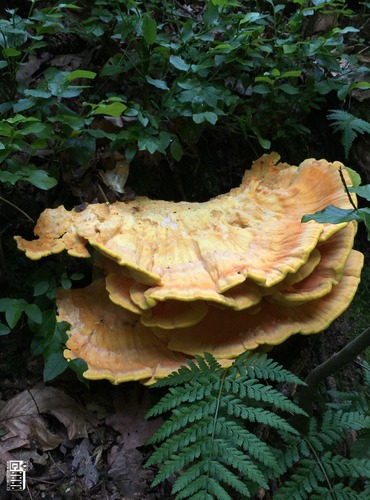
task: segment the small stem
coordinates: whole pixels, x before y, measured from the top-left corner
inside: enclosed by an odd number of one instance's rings
[[[14,208],[24,215],[26,218],[34,224],[35,224],[35,221],[25,212],[17,206],[11,202],[7,200],[0,196],[0,200],[6,203]]]
[[[339,174],[344,187],[348,198],[353,208],[357,211],[357,208],[352,198],[345,180],[342,167],[340,167],[339,170]]]
[[[315,368],[310,372],[305,381],[308,384],[300,390],[299,398],[300,406],[310,415],[312,415],[313,404],[315,399],[317,387],[322,380],[331,375],[340,369],[345,365],[353,361],[355,357],[362,353],[366,348],[370,346],[370,327],[368,327],[356,338],[347,344],[345,347]]]

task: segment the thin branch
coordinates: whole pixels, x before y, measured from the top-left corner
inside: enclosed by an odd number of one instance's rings
[[[357,208],[352,198],[345,180],[342,167],[340,167],[339,170],[339,174],[343,185],[350,203],[351,203],[352,207],[357,211]]]
[[[17,210],[21,213],[30,221],[34,224],[35,224],[35,221],[25,212],[17,206],[11,202],[0,196],[0,200],[16,209]]]
[[[305,381],[308,384],[300,390],[299,399],[301,408],[305,410],[310,415],[312,415],[313,404],[316,396],[316,391],[320,382],[340,369],[345,365],[352,362],[357,356],[370,346],[370,327],[368,327],[356,338],[350,342],[342,349],[338,352],[334,354],[328,359],[310,372]]]

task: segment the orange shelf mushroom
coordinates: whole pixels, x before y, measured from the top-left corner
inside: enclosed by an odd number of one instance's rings
[[[278,162],[279,156],[274,153],[261,157],[244,176],[241,185],[227,193],[202,203],[155,201],[142,197],[126,202],[90,205],[82,212],[68,211],[63,207],[44,210],[35,227],[36,240],[29,241],[17,236],[17,246],[33,260],[65,250],[72,256],[86,258],[90,256],[88,244],[95,248],[95,265],[101,269],[102,277],[84,290],[59,291],[57,300],[60,319],[72,324],[65,357],[83,357],[89,366],[87,378],[107,378],[116,383],[129,380],[155,381],[179,366],[187,356],[209,351],[226,363],[246,349],[264,344],[276,345],[295,333],[313,333],[323,330],[348,306],[357,288],[363,256],[352,249],[357,223],[329,224],[301,223],[302,215],[323,209],[327,204],[349,209],[350,204],[338,174],[339,162],[309,159],[297,167]]]

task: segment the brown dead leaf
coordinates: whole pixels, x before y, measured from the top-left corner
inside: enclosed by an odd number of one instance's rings
[[[163,422],[161,418],[157,418],[149,421],[145,420],[145,415],[150,406],[150,398],[148,389],[133,385],[130,389],[126,388],[117,388],[117,392],[115,392],[114,401],[115,413],[106,418],[106,423],[111,426],[122,435],[123,446],[126,450],[136,448],[144,445],[148,440],[160,426]]]
[[[142,466],[143,462],[143,455],[135,448],[127,449],[122,445],[114,445],[107,457],[109,466],[108,475],[114,479],[115,484],[118,488],[123,499],[141,499],[146,498],[146,495],[154,478],[152,470],[143,470]]]
[[[90,454],[89,449],[89,440],[85,438],[74,448],[72,452],[73,458],[72,466],[75,471],[76,475],[83,478],[83,482],[85,490],[89,490],[94,487],[97,483],[99,479],[99,475],[94,462]]]
[[[60,390],[40,384],[29,390],[25,390],[8,401],[0,411],[0,426],[6,431],[0,440],[0,448],[3,452],[23,447],[28,448],[36,447],[44,451],[54,449],[63,441],[63,437],[52,432],[48,428],[47,423],[42,414],[52,415],[64,425],[69,439],[87,436],[86,421],[84,410],[69,396]]]

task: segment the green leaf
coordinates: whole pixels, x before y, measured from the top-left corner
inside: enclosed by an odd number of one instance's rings
[[[147,44],[150,45],[154,44],[156,40],[157,34],[157,26],[155,20],[148,15],[143,16],[143,24],[142,26],[144,39]]]
[[[360,215],[360,211],[352,209],[343,209],[330,205],[324,209],[313,214],[307,214],[302,217],[302,222],[307,222],[312,220],[321,223],[325,223],[338,224],[346,222],[349,222],[353,220],[362,221],[363,219]]]
[[[21,177],[18,173],[14,173],[6,171],[0,171],[0,182],[7,182],[11,184],[12,185],[14,185]]]
[[[97,73],[91,71],[83,70],[74,70],[67,75],[66,80],[67,81],[71,81],[77,79],[83,78],[86,79],[93,79],[96,77]]]
[[[16,113],[24,111],[33,107],[37,103],[31,99],[24,98],[26,99],[21,99],[16,102],[13,106],[13,111]]]
[[[190,64],[186,63],[182,57],[174,55],[171,55],[169,60],[170,64],[180,71],[188,71],[190,67]]]
[[[354,170],[349,167],[344,167],[350,176],[353,186],[354,187],[358,187],[361,183],[361,178],[359,174]]]
[[[121,102],[111,102],[113,103],[106,104],[104,103],[100,104],[90,112],[90,114],[95,115],[105,115],[114,117],[118,117],[122,115],[127,108],[127,107],[128,106]]]
[[[146,81],[155,87],[158,88],[162,90],[169,90],[169,89],[166,82],[163,80],[158,79],[154,79],[146,75]]]
[[[153,154],[158,150],[159,146],[159,142],[157,139],[149,137],[143,137],[138,139],[138,148],[140,151],[145,150],[149,151],[150,154]]]
[[[218,118],[217,114],[213,112],[205,111],[207,112],[198,113],[194,113],[192,118],[195,123],[199,124],[204,122],[207,121],[213,125],[217,122]]]
[[[0,336],[6,335],[10,333],[10,328],[5,325],[4,324],[0,322]]]
[[[76,358],[68,361],[68,366],[76,373],[78,380],[85,384],[85,385],[89,386],[89,382],[85,377],[84,379],[83,373],[88,370],[88,366],[86,362],[82,359],[80,358]]]
[[[61,350],[52,353],[46,357],[45,362],[43,373],[43,381],[47,382],[53,379],[65,371],[68,366],[68,362],[64,357]]]
[[[24,311],[28,318],[29,318],[36,323],[41,324],[43,318],[42,313],[39,307],[35,304],[26,304],[24,307]]]
[[[347,189],[351,192],[355,193],[360,196],[364,198],[368,201],[370,201],[370,184],[367,184],[367,185],[355,187],[350,187]]]
[[[3,60],[0,60],[0,69],[2,69],[8,66],[8,62]]]
[[[46,280],[40,280],[42,281],[37,281],[34,285],[34,291],[33,295],[34,297],[39,296],[44,294],[48,291],[50,286],[50,282]]]
[[[8,47],[10,48],[4,48],[2,51],[5,57],[16,57],[20,55],[21,53],[20,51],[12,47]]]
[[[39,98],[50,98],[52,94],[48,91],[39,89],[25,89],[24,91],[24,95]]]
[[[55,178],[51,177],[46,171],[42,170],[32,170],[32,171],[24,173],[24,178],[29,182],[39,188],[39,189],[46,190],[50,189],[56,186],[58,182]]]
[[[170,151],[172,156],[175,160],[176,161],[180,161],[183,155],[183,149],[179,141],[175,139],[171,144],[170,147]]]
[[[295,87],[289,84],[286,84],[284,83],[280,85],[277,88],[287,94],[291,95],[295,95],[299,93],[300,91],[298,87]]]
[[[9,304],[5,311],[5,317],[8,324],[10,328],[14,328],[19,320],[22,314],[24,309],[24,305],[19,301],[14,301],[13,303]]]

